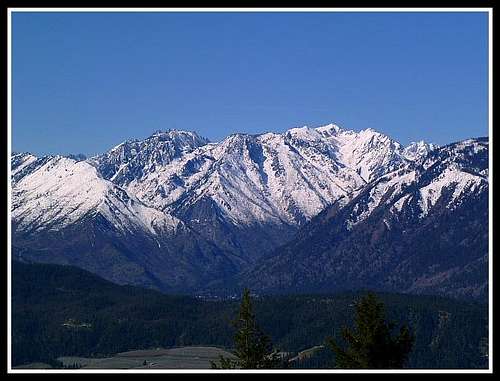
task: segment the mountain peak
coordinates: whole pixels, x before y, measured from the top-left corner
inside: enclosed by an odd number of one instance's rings
[[[290,129],[285,133],[287,137],[292,137],[297,138],[301,140],[313,140],[313,141],[317,140],[321,138],[321,134],[315,129],[307,126],[302,126],[304,127],[298,127]]]
[[[315,128],[316,131],[324,135],[333,135],[338,133],[343,130],[337,125],[332,123],[322,126]]]
[[[422,140],[415,142],[411,142],[408,146],[403,149],[403,156],[410,161],[414,161],[422,157],[424,157],[430,152],[434,150],[439,147],[437,145],[432,143],[428,143]]]
[[[145,175],[169,164],[173,161],[194,150],[209,143],[209,140],[200,136],[194,132],[170,129],[165,131],[158,130],[146,139],[140,140],[128,140],[116,146],[107,152],[89,159],[90,163],[97,167],[99,172],[105,179],[109,179],[122,186],[129,184],[131,181],[139,179]]]
[[[78,162],[79,161],[83,161],[87,159],[86,155],[85,155],[81,153],[77,154],[70,154],[66,155],[66,157],[74,160]]]
[[[173,139],[171,138],[180,137],[190,137],[207,141],[208,143],[208,139],[200,136],[197,132],[193,131],[189,131],[176,129],[171,129],[163,130],[159,129],[154,132],[153,133],[149,138],[158,137],[163,137]]]

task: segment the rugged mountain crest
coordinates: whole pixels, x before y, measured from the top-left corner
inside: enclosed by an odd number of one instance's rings
[[[165,290],[185,291],[198,287],[216,277],[234,274],[246,261],[219,248],[216,244],[207,241],[177,218],[166,212],[147,206],[123,188],[101,177],[94,166],[85,161],[80,161],[60,156],[47,157],[38,159],[31,155],[13,155],[12,185],[12,207],[13,257],[25,260],[75,265],[94,272],[115,282],[138,284]]]
[[[11,157],[13,244],[16,258],[77,265],[120,283],[142,284],[164,290],[191,291],[202,289],[216,280],[230,278],[265,291],[312,291],[362,287],[475,296],[483,295],[486,285],[483,276],[487,263],[488,139],[472,139],[442,147],[420,142],[405,147],[387,136],[372,129],[355,132],[332,125],[315,128],[293,128],[283,133],[233,134],[220,142],[212,143],[192,132],[172,130],[156,133],[146,139],[124,142],[106,153],[87,159],[80,156],[48,156],[38,158],[28,153],[14,153]]]
[[[403,156],[409,160],[414,161],[426,156],[430,152],[440,147],[436,145],[431,143],[427,143],[423,141],[419,141],[417,142],[413,142],[409,145],[403,149]]]
[[[146,206],[141,202],[116,185],[100,177],[95,168],[86,162],[59,156],[37,159],[32,156],[18,157],[12,174],[15,185],[12,192],[12,219],[16,221],[17,228],[26,231],[35,230],[57,230],[76,222],[85,216],[100,213],[116,228],[124,232],[132,232],[137,229],[148,231],[153,234],[161,234],[161,230],[174,228],[180,221],[171,216]]]
[[[113,148],[105,154],[99,155],[89,159],[89,163],[95,165],[102,177],[108,179],[121,186],[126,186],[132,181],[169,164],[174,160],[181,157],[196,148],[208,143],[207,139],[200,137],[197,133],[177,130],[169,130],[165,131],[158,131],[146,139],[142,140],[132,140],[124,142]]]
[[[410,292],[447,294],[454,296],[485,297],[487,291],[488,235],[488,139],[480,138],[452,144],[432,151],[426,157],[411,163],[370,183],[345,205],[334,205],[326,209],[302,228],[291,242],[279,248],[267,259],[261,261],[239,278],[239,284],[251,284],[257,290],[272,292],[319,290],[335,291],[343,289],[372,288]]]

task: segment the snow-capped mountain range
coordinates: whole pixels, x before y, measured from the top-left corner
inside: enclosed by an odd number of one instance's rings
[[[100,213],[118,230],[124,233],[132,232],[138,229],[143,229],[152,234],[161,234],[163,229],[172,229],[181,222],[173,216],[147,206],[122,188],[109,181],[102,178],[95,167],[86,162],[59,156],[48,158],[36,159],[33,155],[18,154],[13,156],[13,161],[19,163],[12,172],[14,186],[12,192],[12,217],[16,221],[18,229],[35,231],[48,229],[56,230],[72,224],[78,221],[88,213]]]
[[[262,292],[311,291],[334,291],[365,288],[402,292],[436,293],[465,297],[486,297],[488,282],[488,140],[484,138],[467,140],[436,149],[411,164],[384,175],[368,184],[347,203],[328,207],[303,228],[291,241],[238,277],[237,281],[242,284],[252,284],[254,288]]]
[[[391,171],[431,150],[435,146],[423,143],[405,148],[390,138],[371,129],[364,130],[358,133],[331,124],[317,128],[294,128],[282,134],[270,133],[259,135],[235,134],[218,143],[212,143],[192,132],[170,130],[165,132],[158,131],[147,139],[126,141],[103,154],[83,161],[58,156],[37,158],[29,154],[13,155],[13,206],[12,215],[21,228],[38,229],[57,229],[73,223],[88,213],[101,212],[117,230],[125,231],[140,226],[152,233],[179,224],[176,216],[203,234],[213,223],[213,215],[199,212],[208,206],[226,226],[255,227],[272,225],[297,226],[307,221],[327,206],[340,199],[346,200],[373,178]],[[240,254],[245,255],[247,244],[237,242]]]
[[[54,156],[37,157],[28,153],[16,153],[11,156],[13,243],[17,248],[23,248],[25,258],[37,258],[30,250],[50,249],[33,243],[48,235],[63,234],[84,221],[99,221],[99,229],[112,233],[116,240],[123,240],[124,244],[137,234],[154,243],[155,258],[164,255],[173,237],[188,236],[198,245],[196,252],[214,272],[211,276],[236,274],[291,239],[298,229],[331,205],[346,205],[371,185],[384,183],[384,176],[392,178],[383,189],[373,188],[372,203],[391,186],[402,188],[414,180],[408,168],[425,165],[438,146],[423,142],[413,143],[405,147],[387,136],[372,129],[355,132],[330,124],[316,128],[293,128],[283,133],[267,133],[258,135],[234,134],[219,142],[213,143],[193,132],[172,130],[156,132],[146,139],[125,141],[105,153],[91,158]],[[431,205],[451,180],[463,184],[461,192],[469,192],[471,179],[451,168],[422,191],[425,205]],[[128,265],[133,263],[134,271],[154,279],[159,288],[181,287],[182,279],[165,279],[143,258],[145,254],[136,252],[126,256]],[[169,263],[180,269],[193,252],[179,251],[176,258],[170,248]],[[370,214],[371,204],[357,218],[362,219]],[[112,279],[127,283],[127,277],[112,275]],[[72,247],[66,244],[61,256]],[[201,247],[211,247],[202,254]],[[403,199],[395,208],[403,207]],[[79,265],[88,269],[95,265]],[[16,242],[16,235],[25,237]],[[198,277],[190,272],[186,277]]]

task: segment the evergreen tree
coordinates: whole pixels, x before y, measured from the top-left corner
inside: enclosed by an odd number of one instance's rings
[[[233,323],[237,330],[234,338],[236,359],[226,358],[220,356],[219,364],[212,362],[211,367],[215,369],[232,369],[236,368],[245,369],[264,369],[275,368],[279,365],[280,361],[276,351],[271,352],[272,345],[268,336],[263,333],[257,324],[252,305],[249,290],[245,289],[243,293],[242,300],[237,318]]]
[[[342,333],[343,338],[349,344],[346,349],[341,348],[332,338],[327,338],[327,345],[335,352],[336,368],[351,368],[386,369],[403,368],[412,349],[414,338],[407,326],[403,325],[400,329],[399,335],[392,337],[392,332],[394,328],[394,323],[387,323],[385,319],[384,306],[373,293],[369,293],[356,304],[356,315],[354,332],[344,327]]]

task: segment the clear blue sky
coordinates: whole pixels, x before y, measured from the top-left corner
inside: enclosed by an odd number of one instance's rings
[[[307,125],[313,127],[333,122],[345,128],[358,130],[370,127],[385,133],[405,144],[422,139],[440,144],[471,137],[488,135],[488,19],[486,13],[13,13],[13,150],[38,153],[83,153],[89,155],[102,152],[126,139],[147,137],[156,130],[172,128],[192,130],[215,141],[235,132],[259,133],[269,131],[281,132],[291,127]]]

